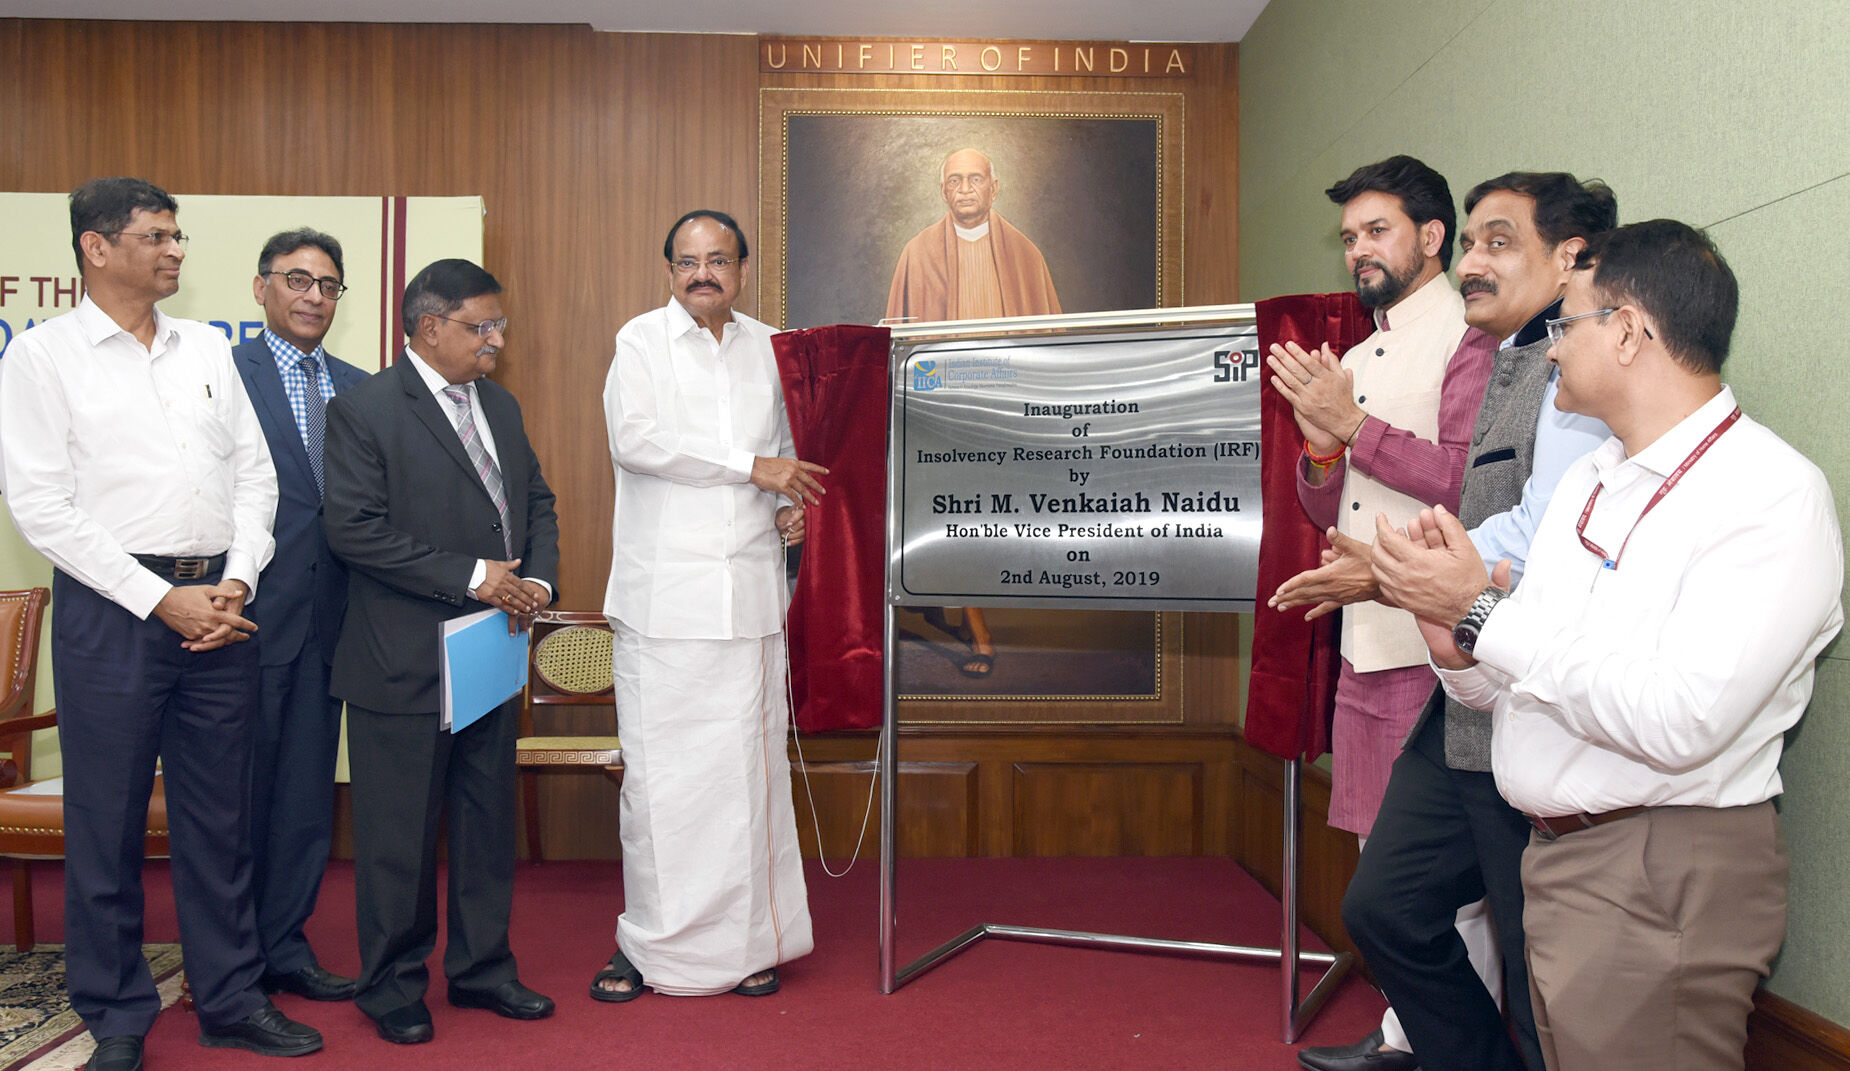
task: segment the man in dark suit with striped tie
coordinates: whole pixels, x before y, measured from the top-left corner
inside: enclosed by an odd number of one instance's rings
[[[297,229],[276,234],[262,247],[253,284],[255,300],[265,309],[266,330],[233,349],[235,365],[253,405],[277,473],[279,500],[273,529],[278,551],[261,575],[264,597],[251,603],[247,612],[259,624],[260,704],[254,728],[252,775],[253,888],[266,991],[289,991],[316,1000],[349,1000],[355,983],[321,967],[302,930],[315,907],[332,840],[334,784],[341,704],[329,694],[330,668],[346,599],[346,570],[329,552],[321,523],[326,400],[366,379],[366,372],[330,355],[322,345],[345,287],[342,248],[335,238],[311,229]]]
[[[431,263],[407,285],[401,311],[408,345],[394,365],[332,400],[327,410],[325,526],[330,547],[349,566],[349,600],[333,666],[332,693],[347,702],[353,792],[357,925],[363,967],[355,1000],[387,1041],[408,1045],[431,1040],[434,1027],[423,999],[436,935],[436,839],[447,810],[449,874],[448,941],[444,961],[449,1003],[524,1020],[549,1016],[554,1002],[520,984],[508,939],[515,846],[515,738],[518,696],[454,734],[440,726],[439,631],[445,621],[488,607],[503,611],[512,632],[553,601],[559,555],[554,499],[526,435],[518,401],[486,376],[495,369],[508,327],[494,276],[471,262],[452,259]]]

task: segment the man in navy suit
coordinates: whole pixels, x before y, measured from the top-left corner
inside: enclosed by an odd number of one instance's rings
[[[260,630],[260,706],[253,739],[252,794],[253,888],[266,992],[287,991],[315,1000],[350,1000],[356,982],[322,969],[302,930],[315,905],[330,849],[341,703],[329,694],[330,668],[346,600],[347,571],[329,552],[322,523],[323,451],[326,400],[367,378],[364,371],[329,355],[322,345],[345,287],[341,245],[333,237],[308,228],[273,235],[261,251],[252,291],[268,322],[263,334],[234,348],[235,365],[259,419],[277,475],[279,498],[274,528],[277,552],[260,577],[264,597],[248,607]]]

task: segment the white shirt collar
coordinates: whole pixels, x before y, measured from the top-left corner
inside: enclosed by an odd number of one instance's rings
[[[75,311],[77,319],[87,341],[93,346],[117,334],[127,334],[126,330],[114,321],[112,317],[95,304],[86,292]],[[176,329],[170,318],[156,305],[154,309],[155,327],[154,340],[159,341],[173,333]]]
[[[666,310],[671,338],[678,337],[691,331],[706,332],[706,328],[690,314],[677,297],[671,296],[667,304]],[[737,313],[731,313],[722,334],[738,326]]]
[[[1718,393],[1681,421],[1628,459],[1624,455],[1624,446],[1616,437],[1605,445],[1616,448],[1615,466],[1627,460],[1648,471],[1665,476],[1675,470],[1710,432],[1735,408],[1737,403],[1730,387],[1724,384]]]
[[[451,387],[460,386],[473,394],[473,381],[465,384],[453,384],[415,353],[408,344],[403,351],[404,357],[409,360],[421,379],[434,396]]]
[[[990,229],[990,220],[986,217],[983,223],[973,228],[967,228],[957,224],[953,219],[953,227],[959,238],[968,241],[978,241],[989,235]]]

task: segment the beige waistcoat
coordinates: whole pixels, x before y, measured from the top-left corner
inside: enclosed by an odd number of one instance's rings
[[[1353,373],[1356,401],[1370,416],[1436,443],[1441,390],[1446,370],[1467,329],[1462,298],[1443,273],[1385,312],[1387,325],[1344,354],[1342,365]],[[1425,664],[1429,653],[1411,614],[1369,601],[1343,609],[1341,651],[1358,673]],[[1365,542],[1374,542],[1376,514],[1383,513],[1398,527],[1430,504],[1395,490],[1351,466],[1347,467],[1337,525],[1342,532]]]

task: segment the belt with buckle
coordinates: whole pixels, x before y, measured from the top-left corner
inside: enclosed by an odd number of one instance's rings
[[[226,562],[226,554],[220,554],[209,557],[177,557],[135,554],[134,559],[146,568],[164,577],[176,580],[198,580],[223,569]]]
[[[1637,815],[1651,809],[1644,806],[1632,806],[1598,814],[1581,813],[1562,816],[1546,817],[1524,814],[1526,819],[1544,840],[1553,841],[1564,835]]]

